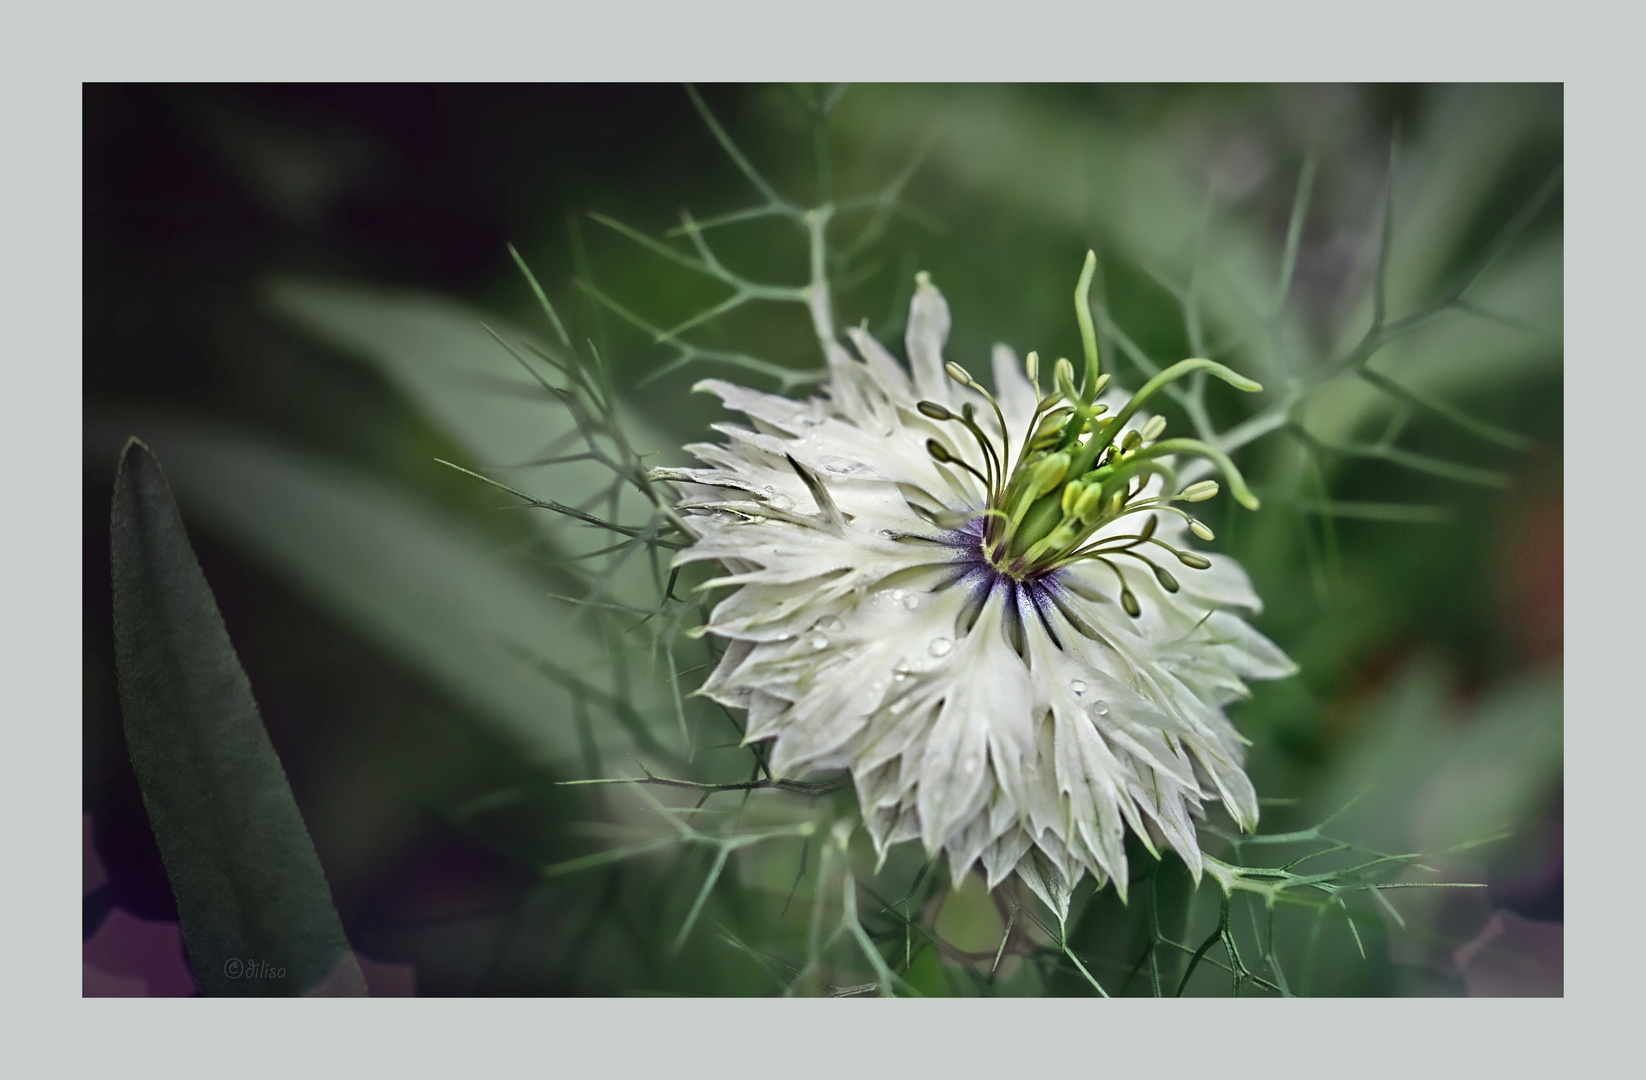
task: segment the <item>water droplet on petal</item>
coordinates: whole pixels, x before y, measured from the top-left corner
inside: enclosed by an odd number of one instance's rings
[[[1074,695],[1078,697],[1083,695],[1087,687],[1084,681],[1077,679],[1071,681],[1070,688]]]
[[[806,646],[814,651],[820,651],[827,648],[829,644],[829,640],[827,636],[822,633],[815,632],[808,635],[805,642]]]
[[[913,593],[909,593],[902,598],[902,603],[905,608],[911,611],[917,610],[921,603],[921,599],[920,595]]]
[[[928,646],[928,652],[934,657],[942,657],[946,655],[952,650],[954,644],[951,638],[940,636],[933,639]]]
[[[1107,702],[1102,700],[1098,700],[1093,705],[1091,710],[1093,714],[1100,717],[1108,715],[1110,710]]]
[[[819,620],[816,624],[814,628],[825,632],[837,632],[844,629],[845,624],[838,616],[830,615]]]
[[[963,768],[964,772],[968,775],[976,774],[979,764],[977,758],[968,758],[964,763]]]

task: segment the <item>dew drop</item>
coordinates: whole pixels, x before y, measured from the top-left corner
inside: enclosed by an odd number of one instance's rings
[[[905,696],[893,702],[889,707],[889,711],[892,716],[899,716],[906,712],[911,705],[911,701],[909,697]]]
[[[820,651],[827,648],[829,644],[829,639],[824,633],[813,632],[807,636],[805,643],[807,647],[814,651]]]
[[[1102,700],[1098,700],[1093,705],[1091,710],[1093,714],[1100,717],[1107,716],[1110,710],[1108,703]]]
[[[902,598],[902,604],[907,610],[914,611],[920,607],[921,602],[921,598],[919,594],[909,593]]]
[[[942,657],[948,654],[953,648],[953,641],[947,637],[940,636],[935,638],[929,643],[928,652],[934,657]]]
[[[838,616],[830,615],[819,620],[815,625],[814,629],[826,632],[837,632],[844,629],[845,624]]]
[[[967,758],[963,765],[963,770],[968,775],[976,774],[979,764],[977,758]]]
[[[1071,691],[1078,697],[1083,695],[1087,687],[1085,682],[1079,679],[1071,680],[1070,687]]]

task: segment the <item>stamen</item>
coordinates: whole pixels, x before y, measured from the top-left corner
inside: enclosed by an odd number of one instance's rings
[[[1134,618],[1140,617],[1141,612],[1141,606],[1127,585],[1123,573],[1117,565],[1107,558],[1098,557],[1098,561],[1104,562],[1114,572],[1121,586],[1121,605],[1128,615]]]

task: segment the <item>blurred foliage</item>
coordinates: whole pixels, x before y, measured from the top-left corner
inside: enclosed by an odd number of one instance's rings
[[[154,445],[171,477],[357,951],[417,965],[420,988],[435,993],[1095,993],[1209,993],[1422,994],[1462,992],[1457,952],[1499,908],[1560,920],[1562,104],[1559,87],[861,87],[704,87],[701,99],[747,158],[729,158],[685,92],[670,88],[137,90],[88,91],[86,800],[97,821],[115,903],[154,918],[168,913],[115,733],[105,539],[97,539],[119,445],[132,433]],[[1065,938],[1009,886],[956,890],[908,844],[880,869],[838,825],[856,808],[849,790],[695,792],[655,785],[559,786],[564,780],[656,773],[699,785],[757,781],[734,716],[685,695],[713,654],[676,632],[700,620],[696,602],[663,605],[668,551],[622,538],[507,495],[442,462],[642,531],[656,507],[599,460],[673,464],[723,416],[691,383],[711,374],[770,388],[808,378],[820,361],[805,304],[752,299],[659,343],[658,334],[738,296],[742,280],[803,285],[813,273],[805,220],[780,212],[713,227],[727,213],[830,201],[843,208],[827,233],[835,321],[898,342],[916,270],[931,272],[956,317],[947,355],[977,369],[996,340],[1049,356],[1077,354],[1068,296],[1086,248],[1100,252],[1099,329],[1105,356],[1126,383],[1186,355],[1210,355],[1265,382],[1256,408],[1191,386],[1166,413],[1233,446],[1265,509],[1211,515],[1218,547],[1241,559],[1269,607],[1256,623],[1303,667],[1236,708],[1270,835],[1310,830],[1374,851],[1429,854],[1425,867],[1386,863],[1399,882],[1482,882],[1486,889],[1372,891],[1267,911],[1138,851],[1130,897],[1080,895]],[[1210,854],[1266,866],[1316,850],[1223,841],[1205,832]],[[710,239],[720,273],[693,272],[699,235]],[[504,244],[536,272],[551,318]],[[1311,869],[1356,866],[1346,847]]]

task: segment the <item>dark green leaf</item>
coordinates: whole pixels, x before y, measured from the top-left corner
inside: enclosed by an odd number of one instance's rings
[[[116,655],[126,741],[175,897],[190,961],[202,995],[365,994],[364,982],[331,901],[325,877],[203,573],[199,567],[164,475],[148,448],[134,439],[126,445],[117,474],[112,514],[112,558]]]

